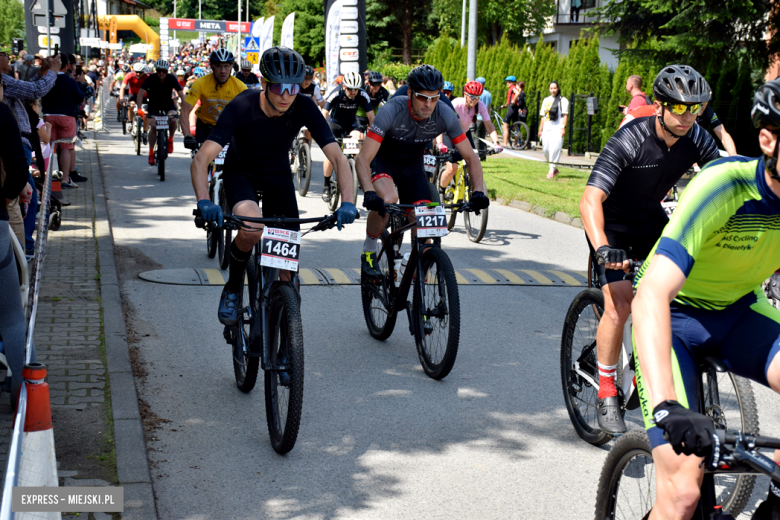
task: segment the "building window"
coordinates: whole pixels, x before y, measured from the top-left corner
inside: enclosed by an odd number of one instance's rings
[[[583,3],[582,7],[586,9],[591,8],[595,8],[596,6],[596,0],[583,0],[582,5]]]

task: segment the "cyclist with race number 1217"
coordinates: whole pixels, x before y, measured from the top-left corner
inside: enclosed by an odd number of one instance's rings
[[[622,127],[611,137],[593,168],[579,205],[593,262],[600,258],[604,264],[595,266],[604,297],[604,312],[597,329],[598,403],[597,419],[600,430],[612,434],[624,433],[626,429],[620,409],[615,380],[624,324],[630,315],[633,292],[631,281],[624,280],[624,271],[628,271],[630,258],[645,259],[667,224],[668,218],[661,204],[666,194],[694,163],[705,164],[720,157],[712,137],[694,122],[712,96],[709,85],[697,71],[687,65],[672,65],[663,68],[656,77],[653,87],[656,115],[633,120]]]
[[[230,143],[225,159],[223,179],[228,204],[234,215],[261,218],[263,213],[269,217],[299,218],[295,188],[290,173],[288,150],[302,127],[307,126],[323,152],[336,166],[342,200],[350,201],[353,187],[350,167],[314,101],[298,94],[304,77],[304,60],[296,51],[282,47],[274,47],[264,52],[260,59],[262,90],[253,89],[242,92],[225,107],[214,129],[193,160],[191,167],[192,182],[203,219],[223,225],[221,207],[208,200],[208,166],[217,156],[226,144]],[[246,266],[261,235],[258,231],[239,230],[230,247],[229,277],[221,296],[218,314],[221,323],[231,326],[238,322],[238,294],[242,287]],[[352,202],[343,202],[336,212],[338,229],[356,219],[357,210]],[[262,213],[258,204],[257,192],[264,193]],[[298,230],[300,226],[290,224],[288,229]]]
[[[444,82],[441,73],[431,65],[420,65],[412,70],[407,78],[409,96],[395,95],[381,110],[368,131],[367,138],[356,160],[356,171],[363,187],[373,186],[374,190],[365,190],[363,206],[370,210],[361,262],[363,273],[374,281],[382,277],[377,265],[377,242],[387,222],[385,203],[420,204],[430,202],[429,183],[423,165],[424,150],[439,134],[446,133],[465,160],[475,186],[483,186],[483,173],[481,165],[460,125],[456,113],[449,107],[440,103],[440,90]],[[481,191],[474,191],[470,199],[472,209],[478,211],[488,207],[490,199]]]

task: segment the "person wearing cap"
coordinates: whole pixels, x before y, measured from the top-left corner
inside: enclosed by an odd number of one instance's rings
[[[485,139],[487,136],[487,131],[481,113],[477,112],[476,128],[477,138],[476,142],[478,150],[483,151],[487,148],[485,143],[480,139]],[[491,114],[492,106],[492,95],[485,87],[486,79],[483,77],[479,77],[474,80],[483,85],[483,91],[479,99],[486,108],[488,114]],[[485,161],[486,158],[481,156],[481,161]]]
[[[518,119],[524,119],[527,115],[527,109],[524,90],[525,83],[521,81],[518,85],[516,76],[510,75],[505,78],[507,89],[507,97],[506,104],[501,106],[500,109],[507,108],[503,123],[503,146],[508,147],[509,129]]]
[[[34,65],[35,56],[31,54],[25,54],[20,62],[15,65],[15,78],[24,81],[31,81],[33,77],[37,74],[40,69],[41,68]]]

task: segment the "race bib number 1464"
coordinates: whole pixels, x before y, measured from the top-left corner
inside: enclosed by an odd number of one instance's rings
[[[298,271],[301,240],[301,232],[284,229],[265,227],[262,237],[262,246],[261,265],[271,267],[292,271]]]

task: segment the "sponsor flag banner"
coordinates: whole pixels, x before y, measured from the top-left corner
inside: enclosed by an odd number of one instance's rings
[[[280,44],[285,47],[292,49],[294,48],[294,25],[295,13],[291,12],[285,19],[283,23],[281,34],[281,40]]]
[[[324,0],[325,6],[325,18],[326,42],[325,46],[326,60],[326,77],[329,92],[334,87],[337,77],[349,71],[361,72],[367,68],[366,51],[366,0]]]
[[[252,24],[250,31],[251,36],[258,38],[261,36],[263,23],[264,23],[264,16],[254,21]]]
[[[260,55],[266,50],[273,47],[273,35],[274,21],[275,17],[271,16],[264,21],[262,29],[262,33],[260,39]]]

